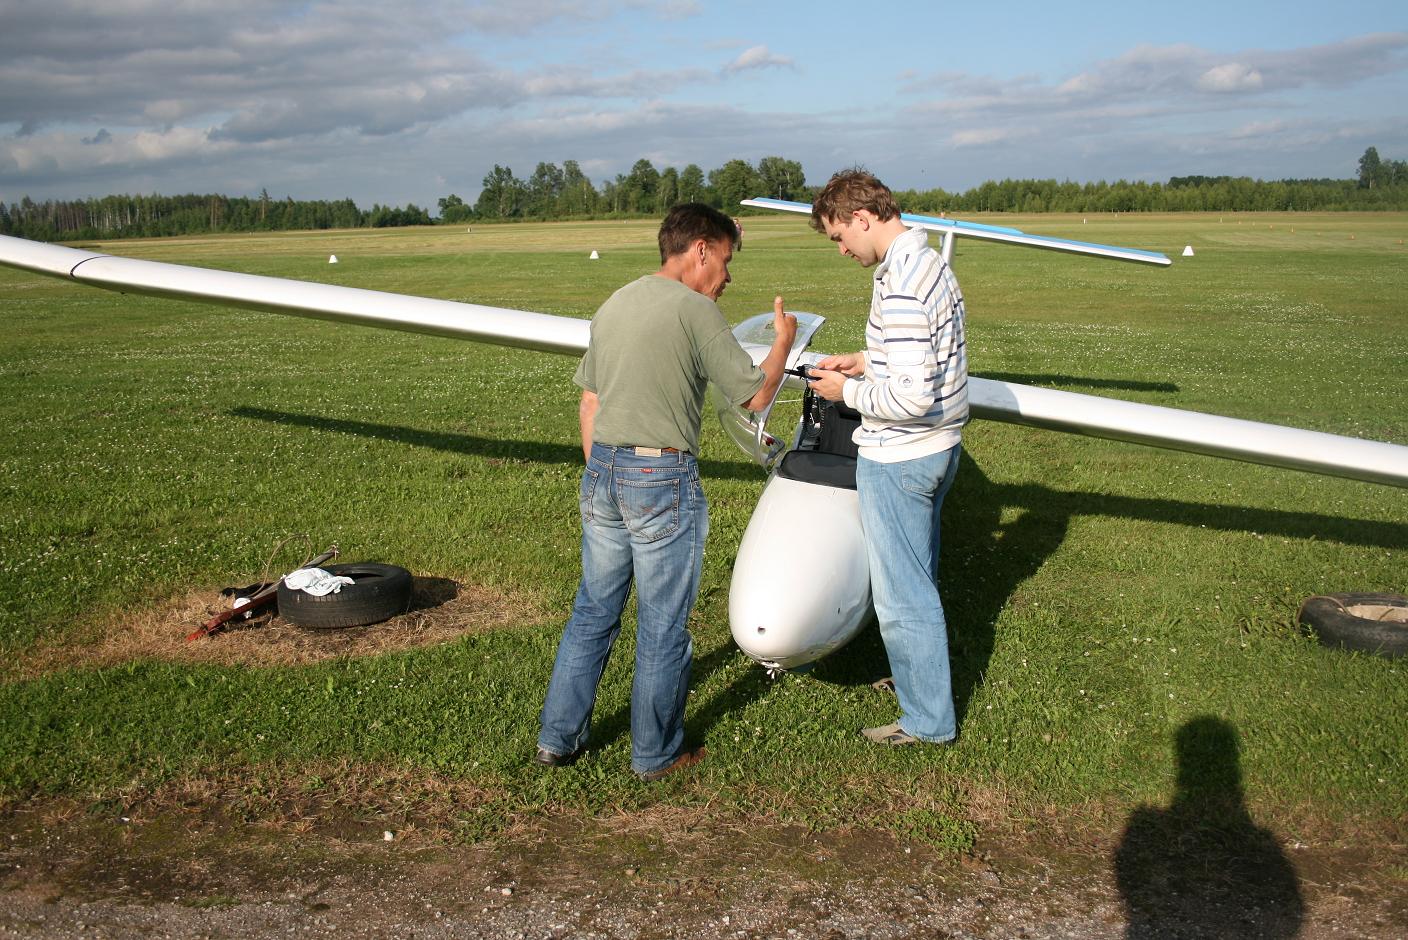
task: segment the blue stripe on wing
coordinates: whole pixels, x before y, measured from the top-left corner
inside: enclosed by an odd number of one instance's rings
[[[905,213],[901,213],[901,219],[911,225],[942,232],[951,231],[961,235],[966,233],[979,237],[985,235],[1023,240],[1019,244],[1083,253],[1097,253],[1118,252],[1124,260],[1143,260],[1162,265],[1171,264],[1166,256],[1158,252],[1046,236],[1032,235],[1017,229]],[[763,197],[744,200],[742,204],[763,208],[810,214],[812,208],[809,204]]]

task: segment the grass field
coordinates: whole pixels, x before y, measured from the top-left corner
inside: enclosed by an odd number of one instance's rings
[[[1408,590],[1408,491],[979,421],[965,432],[966,460],[945,510],[944,583],[962,734],[957,748],[879,750],[858,739],[856,728],[893,719],[894,705],[867,685],[886,670],[873,630],[808,674],[771,681],[732,647],[727,625],[728,572],[764,476],[707,425],[702,460],[713,520],[699,605],[689,730],[711,753],[699,772],[649,787],[627,773],[631,641],[625,634],[601,687],[594,749],[573,768],[544,775],[527,766],[554,648],[577,578],[575,362],[564,357],[110,293],[0,268],[0,652],[0,806],[53,795],[122,806],[218,779],[225,800],[325,788],[330,767],[425,794],[452,782],[451,826],[471,840],[551,813],[629,813],[660,805],[821,827],[875,825],[940,845],[967,846],[986,829],[1088,813],[1118,821],[1141,803],[1166,803],[1179,773],[1173,739],[1192,719],[1211,715],[1234,728],[1240,752],[1203,755],[1193,774],[1228,780],[1211,762],[1235,763],[1251,812],[1286,836],[1401,839],[1408,810],[1408,687],[1401,662],[1323,649],[1294,627],[1298,601],[1317,592]],[[1408,218],[1399,214],[989,218],[1044,234],[1163,250],[1176,260],[1168,271],[966,242],[954,261],[968,301],[971,369],[980,375],[1407,444]],[[655,263],[653,222],[596,223],[185,238],[86,245],[109,253],[580,316]],[[196,623],[172,623],[166,647],[121,661],[83,659],[140,620],[256,578],[279,541],[297,532],[349,559],[398,562],[421,576],[452,579],[503,614],[499,625],[419,648],[287,666],[241,664],[238,633],[206,641],[229,658],[182,659],[181,635]],[[869,278],[795,218],[751,218],[722,306],[733,321],[768,310],[773,293],[830,319],[815,347],[827,352],[860,348]]]

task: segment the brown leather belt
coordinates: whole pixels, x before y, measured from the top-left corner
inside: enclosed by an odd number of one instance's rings
[[[668,447],[653,448],[649,447],[636,446],[632,448],[636,456],[658,457],[664,454],[673,454],[681,452],[678,448]]]

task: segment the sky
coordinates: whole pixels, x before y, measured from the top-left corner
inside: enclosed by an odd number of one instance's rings
[[[800,162],[812,185],[841,168],[862,164],[896,188],[964,190],[991,178],[1160,181],[1183,175],[1243,175],[1266,179],[1352,177],[1367,146],[1389,159],[1408,159],[1408,3],[1362,0],[1303,4],[1266,0],[921,2],[898,4],[712,0],[333,0],[317,3],[248,0],[0,0],[0,202],[130,194],[214,193],[354,201],[429,208],[452,192],[472,203],[495,163],[526,180],[539,162],[575,160],[598,185],[647,158],[659,169],[779,156]]]

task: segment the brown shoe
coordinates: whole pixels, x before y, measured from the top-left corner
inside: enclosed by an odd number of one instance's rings
[[[655,770],[636,774],[642,781],[649,782],[657,781],[675,772],[696,765],[706,757],[706,749],[701,746],[696,748],[683,750],[673,762],[666,766]]]
[[[549,768],[569,766],[577,760],[581,753],[580,749],[569,754],[560,755],[542,747],[538,747],[532,760],[537,765]]]

